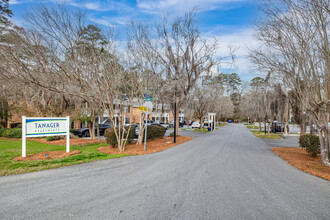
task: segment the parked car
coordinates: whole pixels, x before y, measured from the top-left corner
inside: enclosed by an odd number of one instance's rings
[[[89,129],[87,126],[86,128],[82,128],[80,129],[74,130],[74,135],[76,135],[80,137],[88,137],[90,136]],[[106,129],[111,127],[111,125],[107,124],[99,124],[100,134],[100,136],[104,136],[104,132]],[[97,129],[95,125],[95,127],[94,131],[96,136],[97,133]]]
[[[164,127],[166,128],[166,131],[169,127],[169,125],[163,122],[160,122],[159,124]]]
[[[180,121],[179,123],[179,127],[184,127],[182,126],[187,125],[186,121]],[[169,124],[169,128],[174,128],[174,121],[173,121]]]
[[[228,120],[228,123],[232,123],[232,120]]]
[[[284,132],[284,124],[277,121],[273,121],[271,125],[271,132],[275,133],[278,132]]]
[[[193,121],[192,128],[200,128],[200,123],[198,122],[194,122]]]

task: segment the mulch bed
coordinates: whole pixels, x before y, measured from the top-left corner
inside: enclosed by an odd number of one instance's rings
[[[70,138],[70,145],[83,145],[99,143],[104,143],[107,141],[104,139],[93,139],[95,140],[90,139],[72,138]],[[58,145],[62,145],[65,146],[66,144],[66,139],[57,140],[51,141],[47,141],[46,138],[27,138],[27,140],[31,140],[46,144]],[[13,140],[22,140],[20,139],[14,138],[10,138],[0,137],[0,139]]]
[[[68,153],[65,151],[49,151],[33,154],[28,154],[25,158],[21,156],[17,157],[12,160],[16,161],[25,161],[40,160],[51,159],[64,157],[69,156],[76,155],[81,153],[82,152],[78,150],[74,150]],[[48,154],[48,157],[46,157],[46,154]]]
[[[182,143],[192,140],[194,138],[184,136],[180,136],[176,138],[176,143],[173,143],[173,137],[165,137],[161,139],[149,140],[146,144],[146,151],[144,151],[144,143],[138,145],[134,144],[127,144],[125,148],[125,151],[122,152],[118,151],[118,147],[112,148],[111,146],[107,146],[98,148],[98,152],[99,151],[103,153],[115,155],[121,154],[138,155],[148,154],[162,151]]]
[[[305,150],[300,148],[280,147],[273,147],[275,148],[271,148],[273,152],[279,156],[288,163],[296,168],[312,175],[320,177],[330,181],[330,167],[323,165],[321,160],[321,156],[319,155],[316,157],[309,157]]]

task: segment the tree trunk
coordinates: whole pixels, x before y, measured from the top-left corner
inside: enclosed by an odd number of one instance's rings
[[[100,132],[99,125],[98,122],[96,126],[97,130],[97,138],[100,138]]]
[[[288,134],[289,130],[288,132],[288,127],[289,125],[288,120],[284,120],[284,134]]]
[[[179,104],[176,108],[176,127],[173,129],[176,129],[176,135],[179,135],[179,108],[180,110]]]
[[[323,129],[319,129],[319,133],[320,147],[322,162],[325,166],[330,166],[330,157],[329,153],[330,145],[330,140],[329,133],[327,129],[321,128]]]
[[[261,121],[259,119],[259,130],[261,133],[262,130]]]
[[[300,135],[302,135],[306,134],[306,123],[304,122],[303,121],[300,125]]]
[[[310,134],[314,134],[315,132],[314,133],[313,122],[312,117],[310,117],[309,124],[310,130]]]
[[[271,122],[268,122],[267,129],[267,136],[270,137],[270,132]]]
[[[205,116],[203,116],[199,118],[200,120],[200,129],[202,133],[203,131],[203,125],[202,121],[204,117]]]
[[[289,103],[288,98],[286,98],[284,110],[284,118],[283,116],[284,124],[284,134],[288,134],[289,130],[288,132],[289,112]]]
[[[94,131],[94,127],[92,122],[89,122],[89,131],[91,139],[95,139]]]
[[[253,129],[255,129],[255,127],[257,119],[255,118],[254,120]]]
[[[145,114],[143,113],[141,113],[140,117],[140,121],[139,130],[138,139],[136,144],[142,144],[143,140],[143,136],[145,127],[144,120]]]

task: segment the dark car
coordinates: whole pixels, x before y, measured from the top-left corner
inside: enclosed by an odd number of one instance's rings
[[[182,126],[187,125],[186,121],[179,121],[179,127],[184,127]],[[174,128],[174,120],[169,124],[169,128]]]
[[[80,137],[88,137],[90,136],[89,132],[89,128],[88,127],[84,128],[78,129],[74,131],[74,135],[76,135]],[[104,132],[106,129],[112,127],[108,124],[99,124],[100,134],[100,136],[104,136]],[[95,130],[94,128],[95,134],[97,134],[97,129],[95,125]]]
[[[271,125],[271,132],[275,133],[278,132],[284,132],[284,127],[283,123],[281,123],[277,121],[273,121]]]

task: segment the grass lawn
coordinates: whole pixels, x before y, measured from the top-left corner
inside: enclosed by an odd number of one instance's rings
[[[253,125],[247,125],[245,126],[249,129],[259,129],[259,126],[255,126],[255,128],[253,128]]]
[[[107,143],[100,143],[84,145],[76,145],[70,146],[70,150],[79,150],[83,153],[76,155],[60,158],[51,159],[35,161],[12,161],[16,157],[21,156],[22,150],[21,140],[16,140],[0,139],[0,176],[23,173],[31,172],[66,166],[70,165],[83,163],[100,160],[116,158],[120,157],[127,156],[126,154],[116,155],[111,155],[99,152],[97,149],[102,146],[107,146]],[[61,150],[65,151],[66,147],[64,146],[46,144],[40,143],[35,141],[27,140],[27,154],[38,153],[46,151],[57,151]]]
[[[268,137],[267,132],[265,135],[264,131],[251,131],[254,135],[260,138],[271,139],[281,139],[283,138],[279,136],[282,134],[274,133],[270,133],[270,137]]]
[[[205,128],[203,128],[203,130],[199,129],[194,129],[194,132],[212,132],[207,130],[209,129]]]

